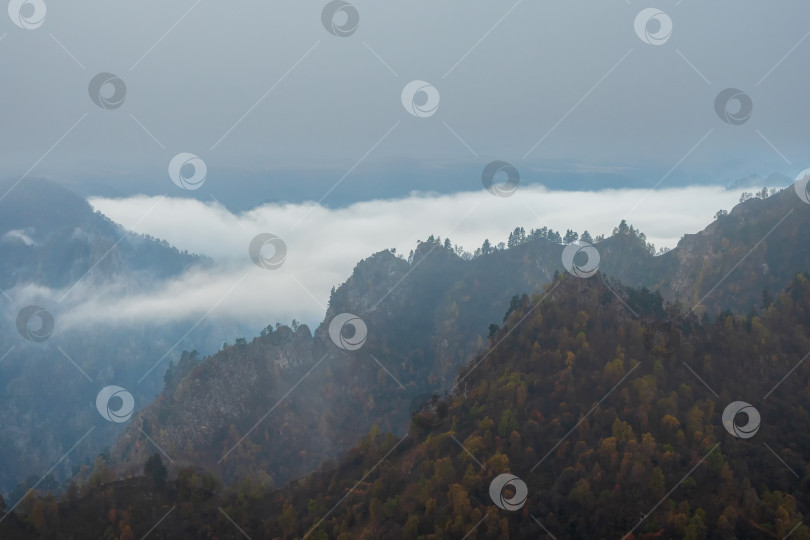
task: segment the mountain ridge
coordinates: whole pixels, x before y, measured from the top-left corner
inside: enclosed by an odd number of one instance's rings
[[[245,415],[199,417],[192,405],[168,396],[153,403],[142,412],[150,426],[160,426],[171,435],[151,435],[155,443],[181,462],[214,464],[210,470],[228,482],[241,477],[240,471],[264,469],[268,485],[281,485],[318,467],[320,463],[348,450],[372,426],[399,434],[408,425],[411,402],[451,389],[460,368],[483,348],[496,323],[520,294],[536,292],[565,270],[561,261],[565,246],[546,239],[527,240],[510,248],[467,260],[435,239],[419,243],[409,264],[389,251],[381,251],[358,263],[350,278],[333,292],[323,321],[312,333],[312,343],[284,354],[300,355],[299,370],[288,373],[277,369],[273,379],[258,379],[254,374],[277,352],[259,351],[267,335],[239,346],[254,365],[248,374],[244,365],[220,372],[224,378],[243,372],[245,398],[238,398]],[[600,255],[600,271],[630,287],[641,288],[641,297],[661,288],[660,299],[682,304],[697,316],[714,317],[728,309],[739,314],[750,312],[762,299],[764,289],[781,290],[799,269],[810,267],[807,250],[800,250],[783,261],[769,259],[768,235],[799,237],[808,220],[806,206],[788,189],[771,197],[745,201],[700,232],[683,238],[678,248],[654,257],[642,234],[623,222],[612,236],[594,244]],[[110,456],[125,472],[134,472],[155,447],[141,432],[141,416],[135,418]],[[350,313],[362,319],[369,330],[366,342],[359,351],[344,351],[329,338],[329,323],[340,313]],[[233,353],[224,351],[202,361],[210,368],[223,359],[231,365]],[[779,216],[798,215],[789,228],[774,228]],[[178,442],[180,432],[188,436],[193,450],[187,454]],[[159,417],[170,418],[176,408],[184,422],[160,424]],[[733,243],[727,235],[742,223],[746,228]],[[298,462],[291,467],[291,447],[299,450]],[[206,395],[208,386],[195,380],[199,392]],[[761,264],[771,262],[772,271],[761,273]]]

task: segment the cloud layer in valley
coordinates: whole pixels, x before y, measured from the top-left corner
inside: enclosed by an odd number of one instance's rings
[[[506,241],[509,232],[519,225],[527,230],[547,226],[564,233],[566,229],[609,235],[622,217],[645,233],[649,241],[660,247],[674,247],[682,235],[704,229],[718,209],[731,209],[740,194],[719,187],[700,187],[656,191],[634,190],[609,190],[597,192],[549,191],[541,187],[521,188],[513,198],[497,198],[485,191],[446,195],[416,194],[403,199],[368,201],[333,210],[313,203],[300,205],[263,205],[243,214],[233,214],[217,203],[178,198],[136,197],[121,199],[91,199],[91,205],[130,230],[164,239],[177,247],[212,257],[216,264],[209,270],[196,269],[148,291],[129,292],[124,284],[90,295],[77,294],[75,298],[93,298],[75,305],[61,317],[63,329],[78,325],[129,323],[136,321],[166,322],[204,317],[226,320],[255,329],[277,321],[288,322],[294,318],[314,326],[321,321],[331,288],[345,281],[358,261],[382,249],[394,248],[405,257],[416,244],[432,234],[446,238],[472,252],[487,238],[495,244]],[[265,270],[254,264],[247,253],[251,239],[266,231],[282,237],[288,249],[285,263],[278,270]]]

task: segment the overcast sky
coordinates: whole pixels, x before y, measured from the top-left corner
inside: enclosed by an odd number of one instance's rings
[[[0,114],[0,174],[11,177],[27,172],[78,182],[94,178],[96,194],[183,193],[167,177],[168,162],[179,152],[196,153],[209,167],[205,190],[220,194],[239,181],[239,171],[291,171],[286,191],[283,173],[272,176],[272,191],[253,186],[256,202],[319,199],[347,172],[351,172],[331,196],[344,203],[370,198],[352,179],[374,171],[375,196],[402,195],[409,178],[394,173],[403,159],[430,168],[480,168],[494,159],[509,161],[522,171],[537,170],[556,160],[598,168],[624,166],[652,186],[672,167],[667,183],[686,175],[694,182],[711,183],[749,174],[795,173],[806,167],[810,80],[806,74],[810,40],[805,40],[810,6],[806,1],[663,1],[656,5],[672,23],[672,32],[658,45],[647,43],[636,34],[635,17],[649,5],[636,0],[487,2],[466,0],[388,2],[353,0],[360,21],[354,34],[335,37],[321,24],[325,1],[223,2],[204,0],[117,2],[90,0],[78,3],[47,2],[45,21],[36,29],[20,29],[6,16],[0,22],[0,70],[4,76]],[[123,105],[110,111],[94,105],[87,91],[91,79],[102,71],[118,75],[127,87]],[[752,101],[753,113],[741,126],[724,123],[715,112],[715,96],[729,87],[741,89]],[[401,99],[402,90],[414,79],[432,84],[441,100],[433,115],[420,118],[407,113]],[[309,176],[316,189],[300,193],[294,184],[308,182],[301,170],[322,170]],[[642,27],[655,39],[660,17]]]

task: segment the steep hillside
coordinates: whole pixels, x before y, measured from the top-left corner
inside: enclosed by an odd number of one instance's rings
[[[803,363],[810,348],[810,281],[807,275],[798,275],[786,292],[760,316],[743,317],[727,315],[707,327],[673,307],[666,308],[666,322],[653,316],[663,308],[654,298],[593,279],[564,278],[516,308],[486,350],[459,373],[465,387],[447,399],[445,419],[429,408],[416,416],[406,439],[370,435],[343,468],[332,474],[313,474],[303,483],[271,496],[270,523],[257,521],[258,505],[268,505],[266,498],[253,504],[235,496],[224,510],[247,531],[265,530],[266,537],[301,537],[314,529],[313,538],[470,538],[535,538],[544,533],[562,538],[739,538],[810,538],[810,529],[801,523],[810,508],[810,367]],[[736,401],[747,401],[761,416],[761,425],[751,438],[734,437],[731,425],[724,426],[724,408]],[[525,502],[519,499],[511,512],[491,490],[493,480],[509,472],[526,486]],[[737,427],[747,423],[744,413],[733,419]],[[299,522],[294,526],[286,514],[294,512]],[[516,496],[507,488],[504,499]]]
[[[126,528],[140,536],[156,523],[155,538],[337,538],[481,539],[490,538],[728,538],[810,538],[810,528],[803,522],[810,508],[810,367],[803,362],[810,347],[810,277],[799,274],[769,308],[756,317],[726,315],[709,325],[647,293],[606,283],[598,274],[586,280],[565,275],[547,286],[544,293],[522,299],[482,353],[458,374],[458,391],[415,412],[407,436],[397,437],[375,428],[333,468],[277,490],[268,489],[255,474],[225,492],[210,475],[198,469],[186,469],[164,486],[160,466],[147,466],[148,477],[105,484],[111,473],[98,461],[92,482],[61,501],[29,499],[23,504],[26,517],[14,516],[0,526],[0,532],[24,538],[59,530],[96,538]],[[746,401],[750,408],[725,425],[724,408],[736,402]],[[762,418],[758,430],[745,430],[748,419]]]

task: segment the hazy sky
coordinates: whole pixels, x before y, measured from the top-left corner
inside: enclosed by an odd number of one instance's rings
[[[220,2],[205,0],[118,2],[88,0],[78,3],[47,2],[45,21],[35,30],[20,29],[7,17],[0,17],[0,69],[4,77],[0,113],[0,174],[11,177],[27,172],[75,182],[91,177],[100,184],[90,191],[130,195],[137,192],[183,194],[167,177],[168,161],[182,151],[198,155],[208,166],[206,185],[193,196],[225,192],[241,171],[325,171],[310,177],[315,188],[298,197],[297,184],[309,181],[307,175],[278,173],[267,179],[273,189],[262,189],[261,176],[252,184],[256,201],[320,199],[345,173],[349,173],[332,196],[345,202],[369,199],[353,178],[374,178],[377,196],[407,193],[408,176],[385,173],[403,160],[428,167],[477,170],[496,158],[515,164],[530,181],[542,182],[546,164],[565,159],[597,169],[629,165],[651,186],[676,164],[667,182],[686,174],[695,182],[725,181],[738,174],[782,172],[791,176],[806,166],[810,80],[805,73],[810,46],[806,25],[810,10],[806,1],[666,1],[655,4],[672,23],[672,32],[658,45],[647,43],[635,33],[635,18],[649,4],[631,0],[485,2],[465,0],[390,2],[353,0],[360,22],[350,37],[334,37],[321,22],[326,1]],[[91,79],[101,71],[117,75],[127,87],[123,105],[110,111],[94,104],[87,91]],[[750,97],[754,112],[741,126],[723,122],[715,112],[715,97],[726,88],[738,88]],[[440,98],[435,114],[419,118],[406,111],[400,96],[405,86],[416,79],[432,84]],[[659,16],[642,28],[653,43],[661,30]],[[472,174],[469,189],[480,187]]]

